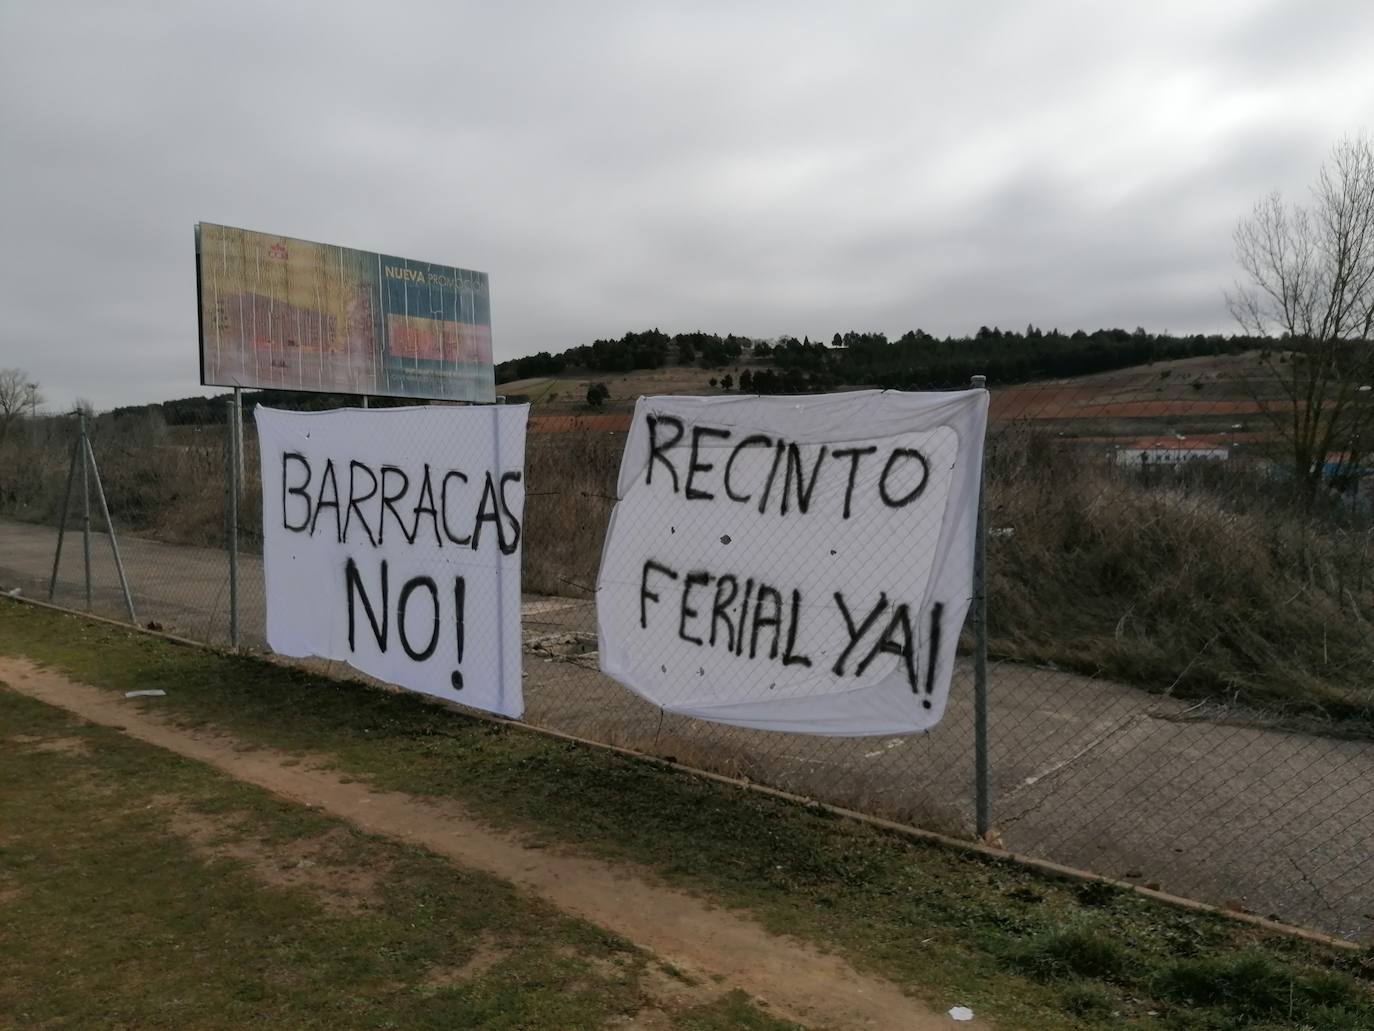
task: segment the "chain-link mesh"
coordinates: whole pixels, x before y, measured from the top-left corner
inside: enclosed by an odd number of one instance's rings
[[[991,840],[1013,850],[1364,941],[1374,940],[1374,487],[1357,454],[1335,454],[1309,490],[1280,426],[1287,404],[1242,355],[1042,384],[993,388],[986,465]],[[975,804],[973,675],[966,628],[945,718],[931,733],[909,737],[842,739],[748,731],[665,714],[599,674],[593,590],[628,419],[532,419],[526,461],[523,633],[527,721],[950,834],[973,837]],[[220,645],[229,640],[228,567],[224,538],[228,451],[226,426],[181,427],[105,416],[91,423],[91,438],[140,622]],[[76,433],[75,421],[21,423],[2,447],[0,582],[31,597],[46,598],[60,504]],[[239,504],[239,624],[244,648],[265,647],[257,447],[251,419],[244,431],[245,477]],[[54,601],[85,608],[80,472],[77,468]],[[104,615],[128,618],[92,490],[92,609]]]

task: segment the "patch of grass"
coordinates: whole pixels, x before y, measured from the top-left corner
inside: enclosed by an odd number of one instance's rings
[[[1179,960],[1160,969],[1150,986],[1159,998],[1180,1007],[1212,1009],[1259,1021],[1281,1019],[1303,1024],[1343,1017],[1353,1019],[1357,1014],[1358,994],[1350,979],[1327,970],[1287,969],[1266,953],[1248,950],[1232,955]]]
[[[538,1028],[595,1029],[643,1015],[648,997],[644,976],[651,959],[627,942],[518,893],[504,881],[454,865],[427,852],[373,837],[191,762],[6,691],[0,691],[0,784],[0,1009],[8,1021],[39,1026],[238,1028],[266,1025],[295,1028],[382,1027],[492,1029]],[[676,1014],[665,1002],[658,1018],[682,1017],[682,1027],[779,1027],[742,994],[720,1003],[732,1023],[701,1022],[695,1009]],[[51,741],[80,742],[81,748],[44,748]]]
[[[1112,982],[1120,982],[1127,966],[1128,958],[1122,946],[1104,929],[1089,927],[1069,927],[1026,938],[1010,955],[1011,963],[1040,979],[1049,980],[1076,977]]]
[[[1312,1027],[1374,1026],[1374,963],[1368,953],[1337,952],[1216,917],[1166,908],[1134,894],[1106,895],[1004,863],[884,833],[810,809],[607,753],[468,718],[418,697],[314,677],[304,671],[172,645],[139,634],[12,603],[0,604],[0,651],[50,663],[84,681],[117,690],[162,687],[169,693],[149,706],[187,724],[206,725],[288,753],[332,756],[340,772],[384,789],[459,800],[481,818],[612,859],[642,863],[676,885],[755,915],[764,925],[842,954],[859,968],[885,976],[942,1010],[959,1003],[1011,1027],[1230,1029],[1255,1019],[1242,1001],[1222,993],[1191,1006],[1174,968],[1187,957],[1229,961],[1248,955],[1264,956],[1282,981],[1313,985],[1307,1021]]]
[[[1090,981],[1076,981],[1065,985],[1061,995],[1061,1003],[1066,1012],[1090,1021],[1105,1019],[1111,1015],[1116,1001],[1115,995],[1101,985]]]
[[[1081,904],[1088,907],[1109,907],[1123,898],[1126,892],[1119,886],[1100,881],[1089,881],[1075,886],[1075,896]]]
[[[715,1002],[702,1005],[679,1016],[673,1025],[676,1031],[797,1031],[801,1026],[794,1023],[777,1019],[760,1012],[740,990],[734,990]]]

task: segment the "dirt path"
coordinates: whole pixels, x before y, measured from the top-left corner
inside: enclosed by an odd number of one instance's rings
[[[132,701],[40,668],[25,659],[0,658],[0,680],[16,691],[221,770],[238,779],[349,821],[363,830],[417,844],[468,866],[497,875],[569,912],[628,939],[678,967],[701,976],[719,975],[791,1020],[836,1029],[924,1029],[956,1026],[949,1017],[905,996],[894,984],[861,975],[845,962],[789,939],[774,937],[753,921],[652,883],[644,871],[551,849],[530,847],[475,820],[457,805],[422,802],[404,794],[373,791],[366,785],[264,748],[247,751],[233,738],[181,730],[149,711],[150,703]]]

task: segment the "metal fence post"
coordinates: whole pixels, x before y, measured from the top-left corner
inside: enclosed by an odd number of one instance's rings
[[[986,477],[984,473],[980,475],[975,542],[973,579],[974,678],[976,832],[980,839],[990,831],[987,671],[987,618],[985,564],[985,540],[986,536],[984,492]],[[973,389],[985,389],[986,376],[976,375],[971,378]]]
[[[227,468],[228,482],[226,516],[226,540],[229,564],[229,607],[231,648],[239,648],[238,576],[238,504],[240,485],[240,461],[241,457],[238,416],[240,411],[237,396],[228,401],[229,422]]]
[[[82,500],[83,508],[83,549],[86,611],[93,611],[92,597],[91,554],[90,547],[90,511],[88,445],[85,413],[79,415],[79,446],[81,451]]]

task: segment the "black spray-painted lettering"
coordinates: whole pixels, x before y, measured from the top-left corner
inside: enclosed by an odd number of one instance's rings
[[[395,507],[395,503],[403,499],[409,488],[409,476],[402,468],[392,465],[383,465],[380,470],[381,478],[380,504],[378,518],[378,543],[384,543],[385,523],[386,514],[390,513],[405,540],[409,543],[413,543],[413,538]],[[392,491],[388,491],[388,478],[398,478],[400,482],[399,489]]]
[[[783,666],[800,665],[808,668],[813,664],[808,656],[796,652],[796,638],[799,619],[798,615],[801,604],[801,595],[799,590],[795,589],[791,592],[791,619],[789,625],[786,644],[783,655]]]
[[[355,561],[350,557],[345,562],[345,586],[347,597],[348,639],[350,651],[356,651],[355,628],[355,593],[362,604],[380,651],[386,652],[389,638],[388,627],[389,614],[388,601],[388,564],[386,560],[380,562],[381,623],[377,619],[376,612],[365,589]]]
[[[461,489],[469,483],[469,474],[459,470],[438,471],[425,462],[413,476],[400,466],[389,462],[374,469],[364,461],[349,460],[347,503],[337,481],[343,465],[326,458],[317,478],[309,458],[298,451],[282,452],[282,525],[287,531],[306,534],[330,533],[339,544],[362,539],[375,548],[384,544],[387,530],[395,537],[397,528],[407,544],[427,543],[432,535],[435,546],[442,547],[447,543],[478,549],[485,523],[496,526],[496,544],[501,554],[510,555],[518,549],[523,529],[509,494],[510,485],[522,482],[521,471],[485,472],[481,495]],[[329,511],[335,516],[330,528]],[[475,515],[470,506],[477,502]]]
[[[456,629],[456,652],[459,665],[463,662],[465,646],[465,606],[466,584],[465,577],[459,575],[455,577],[454,590],[454,597],[455,609],[457,616],[455,621]],[[457,686],[461,687],[461,678]]]
[[[408,578],[397,593],[394,625],[403,651],[412,661],[425,662],[435,655],[442,636],[443,615],[439,585],[434,578],[422,574]],[[379,560],[377,590],[371,594],[355,559],[349,557],[344,564],[348,644],[350,651],[358,651],[357,628],[359,606],[365,616],[378,650],[384,654],[389,650],[392,621],[389,567],[388,559]],[[455,577],[452,596],[457,662],[462,665],[465,649],[465,622],[466,580],[460,575]],[[430,632],[421,647],[413,640],[409,616],[417,592],[428,595]],[[462,673],[454,670],[449,680],[456,690],[462,688]]]
[[[825,444],[821,446],[814,461],[810,483],[805,482],[800,451],[797,443],[788,444],[786,471],[782,495],[781,514],[785,516],[788,511],[788,499],[794,483],[798,510],[803,514],[808,511],[813,493],[818,480],[821,464],[825,458],[828,450]]]
[[[855,676],[862,676],[876,657],[880,654],[891,654],[900,657],[903,661],[909,684],[914,693],[919,689],[915,669],[915,647],[908,604],[902,603],[893,607],[892,615],[886,627],[876,640],[865,658],[860,662],[855,671]],[[900,639],[894,635],[900,632]]]
[[[677,572],[662,564],[650,559],[645,561],[642,572],[641,581],[640,603],[641,617],[641,628],[647,628],[647,601],[657,602],[661,600],[659,595],[648,589],[648,577],[651,570],[676,580],[678,576]]]
[[[690,426],[679,417],[655,413],[647,416],[648,458],[645,468],[645,485],[653,486],[656,466],[661,466],[659,482],[686,500],[708,502],[723,498],[737,504],[753,504],[762,516],[772,507],[780,515],[810,513],[822,480],[826,481],[819,491],[821,497],[839,497],[841,476],[844,484],[842,517],[852,519],[861,490],[860,465],[885,449],[881,474],[876,478],[877,500],[888,508],[905,508],[925,495],[931,476],[929,460],[921,450],[909,447],[880,448],[877,444],[844,446],[831,450],[829,444],[808,444],[756,433],[736,440],[733,429],[700,424]],[[748,450],[760,447],[773,449],[766,475],[754,479],[743,474],[737,464]],[[723,447],[729,442],[729,456],[723,463],[703,460],[704,448]],[[685,451],[685,467],[680,470],[673,455]],[[804,449],[814,447],[814,456],[805,457]]]
[[[890,455],[882,473],[879,484],[880,496],[885,504],[893,508],[901,508],[922,495],[927,485],[929,478],[929,465],[924,456],[917,450],[908,448],[896,448]],[[916,485],[905,495],[899,499],[893,498],[889,492],[889,478],[901,459],[914,459],[920,465],[920,478]]]
[[[649,459],[646,470],[646,485],[652,485],[653,469],[655,461],[662,462],[672,476],[673,492],[679,492],[679,481],[677,472],[671,460],[665,453],[680,442],[685,432],[685,426],[681,419],[664,415],[648,415],[647,420],[649,435]],[[667,443],[660,444],[658,438],[658,428],[661,423],[676,429],[675,435]]]
[[[773,460],[759,503],[758,510],[761,515],[766,511],[769,495],[776,477],[779,464],[785,452],[785,444],[780,440],[775,443]]]
[[[683,580],[683,590],[680,608],[678,635],[684,641],[700,646],[704,643],[703,639],[688,634],[687,629],[688,621],[697,617],[699,613],[695,608],[691,607],[690,595],[694,586],[703,586],[709,583],[712,578],[706,571],[692,571],[687,573]]]
[[[728,613],[728,607],[732,604],[739,592],[739,584],[736,576],[727,573],[717,580],[712,606],[709,642],[711,646],[715,646],[717,639],[717,627],[722,621],[726,628],[726,643],[727,650],[733,651],[735,646],[735,627]]]
[[[870,611],[861,625],[856,626],[842,592],[836,591],[833,597],[842,616],[849,636],[849,642],[841,653],[832,667],[833,673],[838,676],[844,676],[844,664],[860,641],[887,607],[888,601],[885,592],[881,592],[877,603]]]
[[[376,495],[379,488],[377,477],[367,465],[353,459],[349,464],[349,497],[348,508],[345,516],[342,540],[347,540],[352,518],[356,515],[370,544],[376,546],[378,542],[373,533],[360,506],[361,502],[368,500]],[[360,495],[357,492],[357,474],[360,470],[368,476],[370,483],[368,493]]]
[[[724,491],[730,500],[740,503],[747,503],[752,499],[752,494],[739,495],[733,490],[731,475],[735,461],[746,448],[758,445],[772,447],[773,441],[771,437],[759,433],[742,439],[733,449],[724,469],[723,479]]]
[[[464,576],[455,576],[454,587],[454,594],[456,645],[457,663],[461,666],[464,658],[465,642],[465,608],[466,582]],[[451,686],[456,690],[462,690],[464,683],[463,676],[460,670],[453,670],[450,676]]]
[[[850,465],[843,509],[843,518],[847,519],[851,517],[853,495],[859,463],[864,456],[874,454],[878,447],[872,445],[865,447],[857,447],[837,449],[831,454],[836,458],[850,458]]]
[[[773,629],[772,641],[768,658],[773,659],[778,657],[782,617],[781,596],[778,590],[770,586],[761,584],[757,591],[751,629],[749,657],[754,659],[758,653],[758,640],[760,629],[769,627]],[[765,614],[765,602],[769,602],[769,612]]]
[[[397,609],[397,621],[398,635],[403,649],[412,661],[425,661],[435,652],[440,636],[440,607],[438,587],[433,578],[426,576],[417,576],[407,581],[399,593]],[[409,639],[407,628],[407,609],[410,598],[414,591],[423,586],[430,596],[432,615],[432,630],[426,646],[421,649],[414,648]]]
[[[441,496],[442,522],[445,535],[453,543],[460,546],[466,546],[471,543],[472,535],[459,537],[454,534],[448,521],[448,513],[450,509],[448,492],[450,479],[461,480],[463,484],[467,484],[469,478],[463,473],[455,470],[451,470],[445,474],[441,482]]]
[[[929,646],[927,658],[927,674],[925,691],[928,696],[935,691],[938,658],[941,640],[944,604],[936,601],[931,608],[929,627]],[[925,708],[931,708],[932,704],[928,697],[922,701]]]
[[[700,569],[684,573],[652,558],[643,564],[640,592],[640,627],[647,630],[650,624],[649,602],[662,603],[661,595],[650,586],[650,573],[681,583],[674,628],[679,639],[695,646],[723,647],[726,652],[740,658],[780,661],[783,666],[813,667],[812,658],[797,649],[805,607],[802,591],[794,588],[786,602],[780,588],[748,577],[738,609],[731,610],[741,595],[737,573],[714,574]],[[847,642],[830,669],[835,676],[863,677],[883,654],[898,658],[912,693],[923,694],[917,670],[918,650],[911,605],[894,602],[882,591],[860,620],[841,591],[832,596],[847,633]],[[933,695],[940,648],[944,605],[936,602],[931,609],[924,695]],[[715,584],[709,611],[709,631],[697,629],[696,621],[706,617],[693,592]],[[933,706],[927,696],[921,702],[926,709]],[[850,659],[862,655],[858,662],[850,667]]]
[[[421,515],[428,515],[436,545],[442,547],[444,542],[439,529],[439,511],[435,504],[434,494],[431,479],[430,466],[425,462],[421,483],[413,513],[413,521],[409,539],[413,543],[419,536]]]
[[[512,512],[511,507],[506,495],[506,488],[508,483],[521,483],[523,473],[519,471],[509,471],[502,474],[500,478],[499,497],[502,508],[511,525],[511,535],[508,543],[502,536],[501,543],[501,553],[508,555],[513,554],[518,547],[521,534],[521,525]]]
[[[685,497],[689,500],[714,500],[715,494],[694,488],[694,480],[697,474],[711,471],[714,467],[714,463],[704,463],[699,460],[702,437],[714,437],[727,440],[731,435],[730,431],[703,426],[694,426],[692,433],[692,439],[685,491]]]
[[[735,651],[736,656],[742,655],[745,641],[745,621],[755,584],[754,578],[747,578],[746,586],[737,621],[737,635]]]
[[[309,462],[304,455],[298,452],[284,452],[282,458],[282,524],[284,529],[293,532],[306,531],[311,523],[311,512],[312,502],[307,489],[310,485],[312,474]],[[288,496],[299,496],[305,501],[306,509],[304,517],[298,525],[292,523],[287,512]],[[305,478],[299,485],[288,485],[288,466],[291,462],[304,468]]]
[[[485,477],[484,486],[472,536],[472,546],[474,550],[479,549],[483,526],[488,522],[495,526],[499,550],[503,554],[513,554],[518,544],[519,534],[519,523],[511,516],[511,521],[514,525],[514,536],[507,541],[506,530],[502,516],[503,510],[500,500],[503,496],[493,479],[492,475],[489,471]]]
[[[483,525],[488,522],[496,527],[499,545],[501,541],[501,522],[498,507],[496,487],[489,472],[485,477],[484,484],[473,531],[473,549],[479,548]]]
[[[789,609],[785,614],[781,590],[768,584],[747,580],[739,609],[732,615],[731,607],[741,593],[737,574],[727,573],[717,576],[705,570],[694,570],[684,573],[651,559],[644,563],[641,576],[640,601],[641,629],[649,626],[649,602],[661,603],[661,596],[648,585],[650,572],[681,583],[675,629],[679,640],[698,646],[723,647],[727,652],[744,658],[747,640],[749,659],[764,658],[782,661],[783,665],[811,665],[811,658],[796,651],[803,609],[802,592],[792,589]],[[694,590],[708,587],[714,583],[707,636],[702,638],[693,623],[706,614],[693,597]]]
[[[332,508],[334,513],[336,541],[341,543],[343,539],[340,518],[340,507],[337,482],[333,462],[327,459],[321,476],[319,492],[310,526],[310,535],[314,536],[320,513],[326,508]],[[330,498],[326,500],[325,493],[326,487],[330,488]]]

